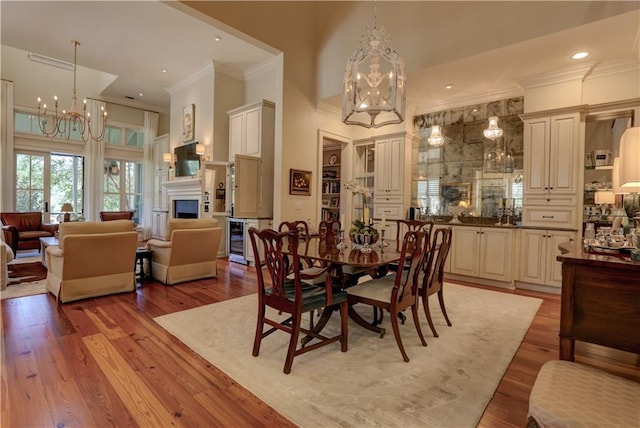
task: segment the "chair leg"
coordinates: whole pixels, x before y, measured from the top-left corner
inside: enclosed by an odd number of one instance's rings
[[[438,294],[439,303],[443,314],[448,326],[452,326],[452,324],[449,319],[446,310],[444,302],[443,292],[442,288],[437,294]]]
[[[292,365],[296,350],[298,338],[300,332],[301,320],[301,314],[297,313],[292,318],[292,323],[291,325],[292,331],[285,362],[284,369],[284,374],[290,374]]]
[[[429,307],[428,300],[428,296],[425,294],[423,294],[422,297],[423,306],[425,314],[426,317],[431,330],[434,336],[435,337],[439,337],[432,320]]]
[[[341,351],[345,353],[348,349],[348,305],[347,300],[340,305],[341,329],[341,340],[340,338],[341,346]]]
[[[399,325],[397,314],[393,315],[395,316],[390,316],[391,323],[394,334],[395,339],[398,346],[405,362],[409,362],[409,358],[405,351],[400,334]]]
[[[254,357],[259,355],[259,353],[264,325],[265,307],[264,305],[260,305],[258,311],[257,323],[255,336],[253,350],[252,354]]]
[[[419,337],[423,346],[427,346],[427,344],[422,333],[418,314],[418,307],[417,300],[414,305],[411,306],[411,309],[413,317],[414,324]]]

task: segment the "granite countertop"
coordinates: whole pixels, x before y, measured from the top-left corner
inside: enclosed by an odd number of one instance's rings
[[[551,230],[576,232],[578,229],[555,227],[523,226],[521,225],[520,220],[516,222],[512,219],[510,224],[506,224],[498,225],[500,219],[496,217],[486,217],[464,216],[459,217],[461,223],[449,223],[454,218],[451,216],[434,216],[431,218],[435,225],[440,225],[445,224],[455,226],[491,227],[505,229],[514,229]]]

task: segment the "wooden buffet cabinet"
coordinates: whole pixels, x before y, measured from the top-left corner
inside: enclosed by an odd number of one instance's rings
[[[640,262],[632,261],[627,257],[586,253],[578,242],[559,244],[561,254],[557,258],[562,264],[562,283],[560,333],[560,360],[574,361],[575,340],[597,344],[635,353],[640,353]]]

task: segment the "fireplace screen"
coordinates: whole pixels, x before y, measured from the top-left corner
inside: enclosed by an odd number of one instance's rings
[[[199,206],[198,200],[174,200],[174,218],[198,218]]]

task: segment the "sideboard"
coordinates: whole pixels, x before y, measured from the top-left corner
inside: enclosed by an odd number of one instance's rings
[[[587,342],[640,354],[640,262],[633,261],[627,256],[595,254],[585,252],[579,242],[573,242],[559,245],[561,253],[557,258],[562,264],[562,283],[560,329],[560,359],[574,361],[575,340]]]

